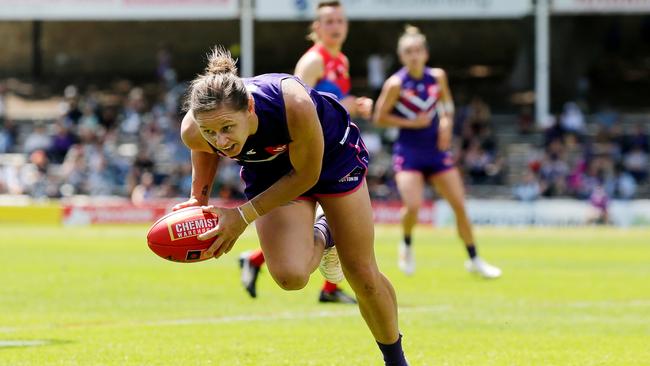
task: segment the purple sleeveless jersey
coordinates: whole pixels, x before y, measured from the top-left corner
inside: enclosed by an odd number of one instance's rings
[[[330,195],[341,195],[354,190],[361,186],[366,173],[369,160],[367,151],[360,137],[359,129],[350,121],[348,113],[332,94],[319,92],[304,84],[300,79],[288,74],[265,74],[243,80],[248,90],[253,96],[259,124],[256,133],[248,137],[240,154],[234,158],[242,166],[241,176],[246,184],[245,194],[249,200],[264,191],[292,169],[288,151],[291,140],[288,130],[283,96],[281,86],[282,80],[290,78],[300,82],[308,92],[316,108],[324,136],[324,152],[320,177],[315,186],[300,197],[314,197]]]
[[[433,76],[430,68],[426,68],[423,77],[419,79],[415,79],[410,76],[406,68],[401,68],[395,75],[401,79],[401,91],[392,113],[400,117],[412,120],[420,113],[429,113],[433,121],[429,127],[421,129],[412,129],[404,128],[400,129],[398,138],[393,146],[393,164],[395,172],[406,171],[419,171],[427,177],[453,168],[453,159],[449,151],[440,151],[437,146],[439,121],[436,109],[436,105],[441,93],[437,80]]]

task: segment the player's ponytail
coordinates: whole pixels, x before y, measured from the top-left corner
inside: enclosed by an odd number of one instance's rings
[[[184,106],[184,110],[192,110],[194,114],[214,110],[224,107],[237,111],[245,110],[248,106],[248,100],[249,96],[243,81],[237,75],[236,61],[232,57],[229,51],[220,46],[216,46],[208,56],[208,63],[205,69],[205,73],[198,76],[191,82],[185,101]]]
[[[418,27],[408,24],[404,26],[404,31],[400,37],[398,41],[398,53],[403,49],[405,42],[413,39],[417,41],[422,42],[422,45],[426,48],[428,47],[427,44],[426,36],[422,33]]]
[[[211,53],[208,57],[208,64],[205,70],[206,74],[226,74],[230,73],[236,75],[237,73],[236,60],[233,59],[230,52],[221,46],[217,46],[212,49]]]

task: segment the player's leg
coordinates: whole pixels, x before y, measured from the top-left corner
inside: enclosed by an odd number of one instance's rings
[[[356,299],[352,296],[349,295],[340,288],[336,283],[325,280],[321,289],[318,300],[321,303],[335,303],[356,304]],[[316,220],[318,220],[320,216],[325,214],[324,213],[322,208],[319,204],[316,211]]]
[[[412,245],[412,232],[414,227],[417,223],[419,210],[422,204],[425,184],[423,174],[418,171],[403,171],[396,173],[395,178],[397,186],[403,205],[401,211],[401,222],[403,233],[403,240],[399,243],[398,264],[400,270],[407,274],[412,274],[415,270],[415,260]]]
[[[258,248],[253,250],[242,252],[239,257],[239,265],[241,272],[241,283],[249,295],[254,298],[256,297],[256,283],[261,267],[264,262],[264,255],[262,249]]]
[[[276,208],[257,219],[255,223],[261,245],[269,272],[278,285],[287,290],[294,290],[303,288],[308,281],[310,275],[318,266],[323,253],[323,240],[314,240],[314,218],[315,202],[307,200],[294,200],[285,205]]]
[[[366,182],[356,191],[347,195],[338,197],[324,197],[319,200],[327,216],[327,222],[332,235],[347,279],[350,285],[355,292],[361,313],[384,354],[384,359],[392,361],[397,365],[405,365],[399,336],[397,316],[397,303],[394,289],[386,277],[379,271],[374,254],[374,233],[373,214]]]
[[[457,168],[452,168],[436,174],[431,177],[431,182],[436,190],[449,204],[455,214],[457,230],[460,237],[464,243],[470,259],[466,264],[467,269],[471,272],[476,272],[487,278],[495,278],[501,276],[501,270],[485,262],[478,256],[473,233],[473,229],[465,207],[465,192],[463,182],[459,172]]]

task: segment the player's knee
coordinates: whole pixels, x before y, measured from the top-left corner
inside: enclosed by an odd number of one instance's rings
[[[283,270],[272,274],[274,279],[279,286],[283,289],[289,291],[295,290],[299,290],[305,287],[309,280],[309,276],[299,271]]]

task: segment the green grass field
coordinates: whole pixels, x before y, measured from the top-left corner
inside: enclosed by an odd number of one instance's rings
[[[318,305],[315,298],[322,279],[316,272],[306,290],[285,293],[274,284],[266,271],[260,275],[257,300],[249,299],[240,286],[235,252],[256,246],[256,235],[249,229],[231,253],[218,260],[192,264],[171,263],[157,257],[145,246],[145,227],[135,226],[82,228],[18,227],[0,226],[0,366],[51,365],[382,365],[381,356],[354,305]],[[419,227],[415,238],[418,268],[414,277],[406,277],[397,270],[395,260],[399,229],[395,226],[378,227],[376,249],[382,271],[391,279],[397,291],[405,350],[412,365],[650,365],[650,229],[621,230],[602,228],[564,229],[478,229],[480,254],[504,269],[504,278],[492,282],[470,276],[462,266],[465,255],[452,230]],[[44,341],[48,343],[27,348],[27,343]]]

